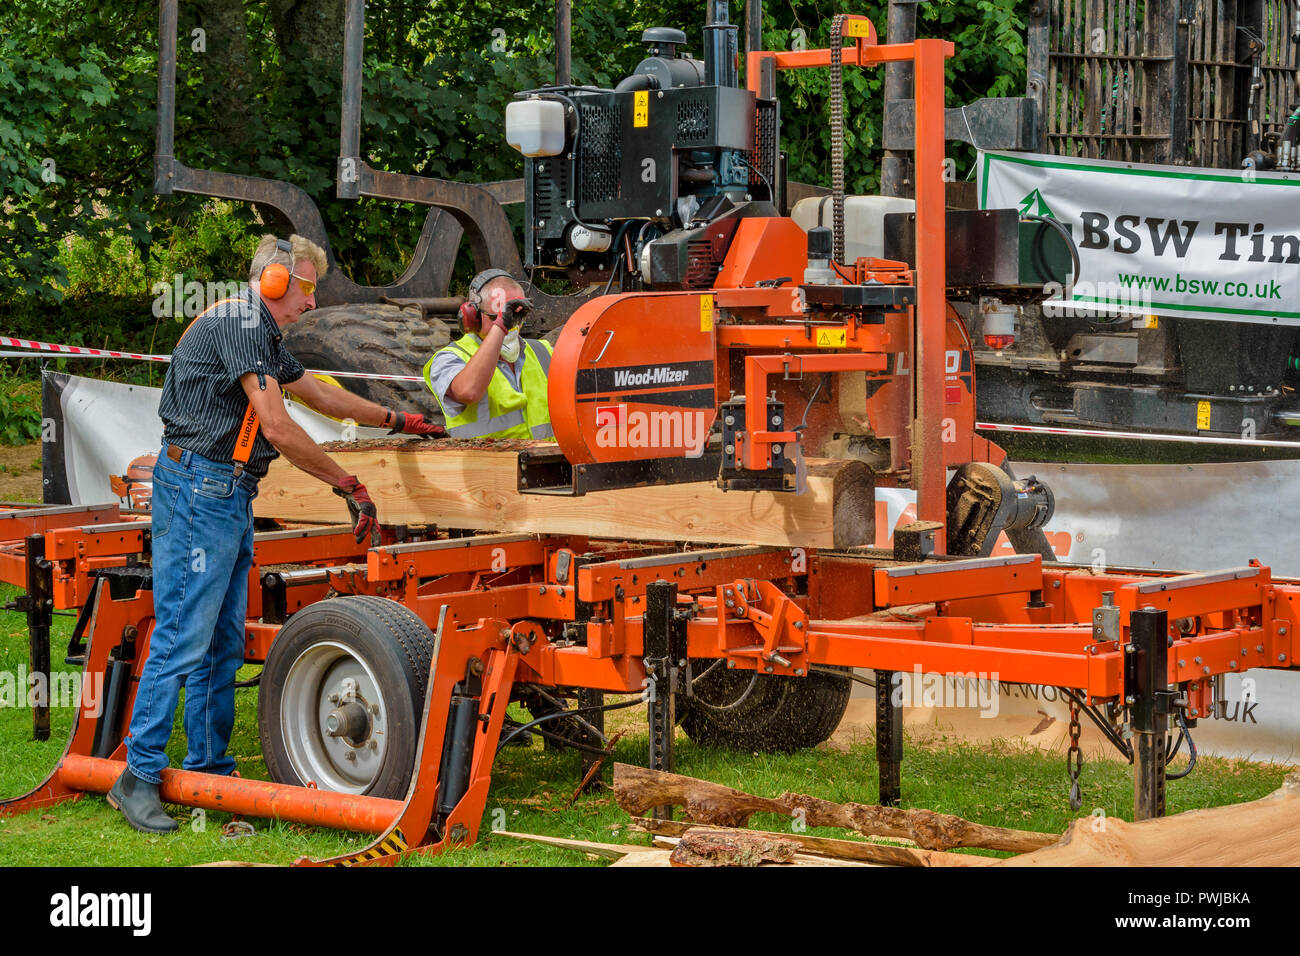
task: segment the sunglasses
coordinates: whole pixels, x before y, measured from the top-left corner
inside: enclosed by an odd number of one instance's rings
[[[298,280],[301,291],[304,296],[312,296],[316,287],[316,283],[303,277],[291,272],[290,276]]]

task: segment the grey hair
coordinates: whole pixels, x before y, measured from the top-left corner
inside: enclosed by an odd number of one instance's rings
[[[249,282],[257,281],[265,269],[272,264],[281,264],[293,271],[295,264],[300,261],[310,261],[315,266],[318,282],[323,278],[328,269],[328,263],[323,250],[311,240],[296,234],[290,236],[288,242],[292,250],[287,252],[277,246],[277,236],[267,234],[262,236],[250,265]]]

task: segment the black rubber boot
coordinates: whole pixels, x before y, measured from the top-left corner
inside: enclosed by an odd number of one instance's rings
[[[128,823],[136,830],[147,833],[171,833],[179,829],[178,823],[164,812],[159,796],[159,786],[141,780],[128,769],[120,776],[107,795],[109,805],[120,811]]]

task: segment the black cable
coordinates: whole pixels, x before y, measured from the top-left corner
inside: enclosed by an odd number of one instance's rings
[[[1061,223],[1054,218],[1035,214],[1022,214],[1020,219],[1024,220],[1041,222],[1055,228],[1065,239],[1070,252],[1074,269],[1073,277],[1075,282],[1079,281],[1081,270],[1081,262],[1077,247],[1069,230]]]
[[[759,169],[743,157],[738,156],[737,158],[740,163],[753,172],[764,186],[768,189],[769,197],[769,202],[776,203],[776,194],[771,184]]]
[[[542,698],[544,702],[549,704],[557,710],[565,710],[565,701],[549,694],[539,685],[533,684],[528,686],[530,692]],[[601,744],[608,744],[608,738],[596,727],[584,719],[575,717],[577,724],[599,740]]]
[[[633,700],[607,705],[596,705],[568,710],[564,710],[544,715],[514,728],[500,739],[497,749],[498,752],[514,737],[544,722],[584,713],[615,710],[638,705],[645,702],[645,696],[639,696]],[[596,750],[597,753],[604,753],[604,750]]]
[[[711,704],[699,697],[698,692],[692,694],[693,700],[705,709],[715,712],[728,712],[738,707],[750,697],[757,685],[758,673],[756,668],[753,673],[749,684],[745,690],[736,700],[724,705]]]
[[[1188,744],[1189,752],[1189,764],[1183,771],[1171,774],[1166,769],[1166,780],[1175,780],[1184,778],[1191,774],[1197,763],[1198,752],[1190,733],[1184,714],[1180,709],[1176,718],[1180,727],[1180,737],[1185,736]]]
[[[1087,705],[1072,691],[1067,688],[1060,688],[1061,692],[1078,706],[1127,760],[1132,763],[1133,759],[1132,750],[1098,714],[1094,712],[1094,708]]]
[[[829,378],[829,373],[823,373],[813,394],[810,398],[806,407],[800,424],[793,430],[797,432],[806,428],[808,415],[824,385]]]
[[[809,665],[809,671],[826,674],[855,681],[869,687],[876,688],[876,682],[867,678],[861,676],[851,671],[844,671],[820,665]]]
[[[835,261],[832,257],[830,262],[835,271],[844,279],[851,284],[856,284],[856,278],[846,274]]]

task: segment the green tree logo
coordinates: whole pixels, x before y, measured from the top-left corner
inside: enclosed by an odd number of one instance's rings
[[[1056,217],[1041,194],[1040,190],[1036,188],[1020,200],[1020,214],[1025,215],[1035,215],[1049,217],[1055,219]]]

